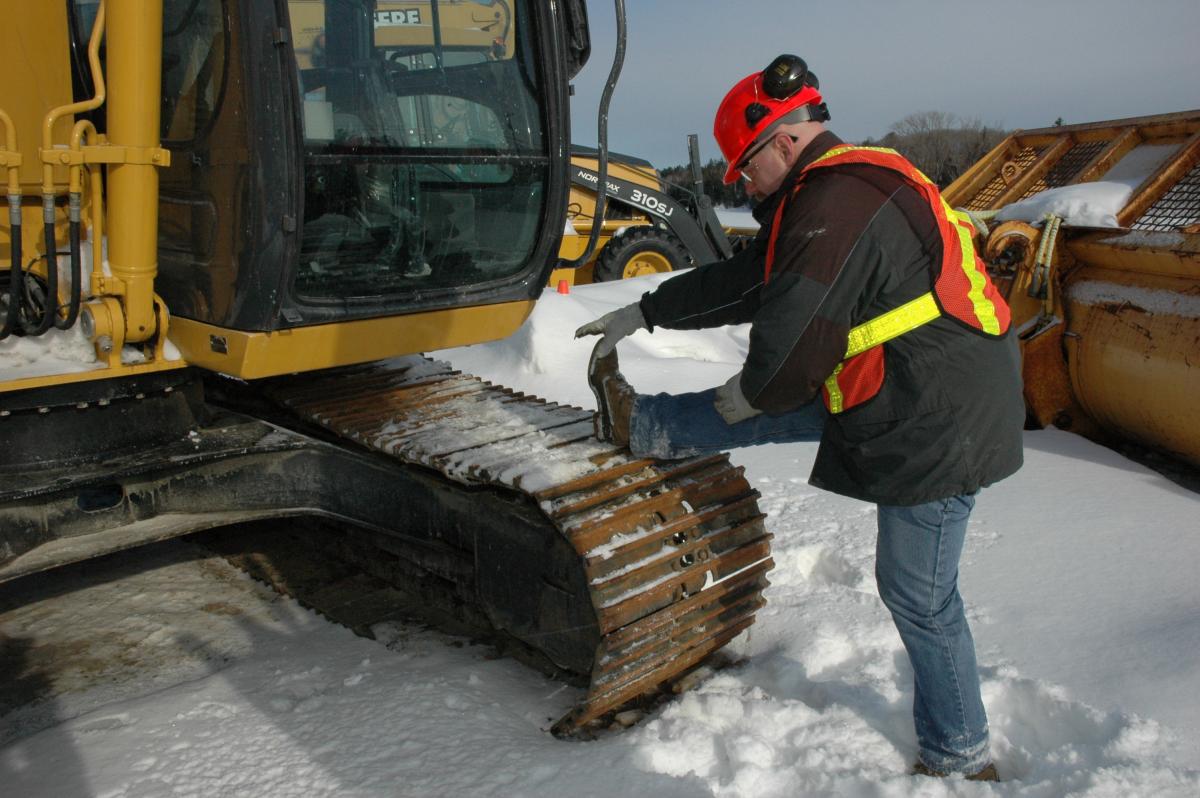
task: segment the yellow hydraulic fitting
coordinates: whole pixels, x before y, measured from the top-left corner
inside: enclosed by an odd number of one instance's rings
[[[120,301],[111,296],[103,296],[83,304],[80,313],[80,323],[82,331],[93,343],[98,360],[104,361],[111,369],[120,366],[122,349],[125,342],[125,322]]]
[[[10,116],[0,108],[0,124],[4,129],[4,146],[0,148],[0,166],[7,170],[7,194],[10,198],[15,196],[19,198],[21,193],[19,168],[22,163],[22,156],[17,146],[16,128]]]

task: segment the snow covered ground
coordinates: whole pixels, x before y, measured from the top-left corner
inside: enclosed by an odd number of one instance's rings
[[[55,604],[60,652],[77,666],[77,685],[51,702],[0,717],[0,795],[7,796],[580,796],[1062,796],[1200,796],[1200,599],[1193,570],[1200,557],[1199,498],[1141,466],[1065,432],[1027,432],[1025,469],[980,496],[963,560],[962,585],[976,636],[996,759],[1005,783],[990,785],[907,776],[915,755],[909,666],[873,583],[874,507],[810,488],[805,482],[816,445],[767,446],[733,452],[763,496],[777,564],[759,622],[731,646],[744,660],[629,729],[591,742],[561,742],[545,732],[578,693],[489,651],[424,630],[381,628],[379,641],[362,640],[279,597],[187,543],[177,542],[71,569],[36,586],[0,588],[0,613],[22,600],[41,599],[0,623],[7,655],[0,668],[12,680]],[[593,400],[582,376],[592,341],[572,341],[574,327],[638,296],[661,278],[644,278],[544,295],[527,325],[506,341],[438,353],[456,366],[517,389],[589,408]],[[739,367],[747,345],[744,328],[696,333],[639,333],[619,346],[623,372],[642,391],[685,391],[718,385]]]

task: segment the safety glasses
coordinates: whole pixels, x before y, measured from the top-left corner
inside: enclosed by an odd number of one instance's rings
[[[776,135],[782,135],[779,133],[772,133],[766,137],[752,148],[742,160],[737,165],[737,170],[742,173],[743,178],[748,180],[752,179],[744,173],[750,165],[751,160],[769,144],[775,139]],[[788,134],[781,134],[785,135],[794,142],[798,141],[798,137]]]

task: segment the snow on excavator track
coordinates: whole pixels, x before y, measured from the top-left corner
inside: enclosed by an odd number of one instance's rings
[[[588,682],[587,694],[553,729],[564,735],[682,676],[753,623],[771,567],[770,538],[757,505],[758,494],[725,454],[674,461],[640,459],[593,436],[591,413],[514,392],[453,370],[445,363],[412,357],[275,382],[270,394],[303,421],[319,424],[339,437],[450,479],[446,502],[460,502],[465,488],[468,501],[478,508],[456,522],[476,527],[454,532],[458,539],[473,539],[475,571],[505,567],[502,558],[490,557],[487,541],[498,501],[524,503],[531,537],[538,538],[530,524],[549,526],[551,539],[566,541],[572,574],[564,574],[561,556],[542,579],[564,593],[569,610],[549,610],[502,630]],[[475,598],[493,620],[543,612],[539,604],[529,604],[522,583]],[[564,649],[591,651],[590,661],[564,662]]]

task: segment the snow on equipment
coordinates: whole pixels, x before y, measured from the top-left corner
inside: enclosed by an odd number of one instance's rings
[[[1015,132],[944,191],[947,202],[972,214],[986,234],[985,255],[994,280],[1007,297],[1022,344],[1026,402],[1030,420],[1039,427],[1051,424],[1104,441],[1130,440],[1200,466],[1200,427],[1195,420],[1195,399],[1200,393],[1200,129],[1200,110]]]

